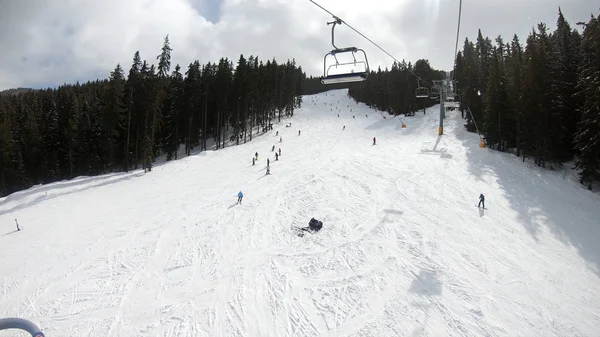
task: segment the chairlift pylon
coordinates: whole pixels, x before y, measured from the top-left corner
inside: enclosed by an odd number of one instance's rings
[[[334,49],[327,53],[324,57],[324,74],[321,79],[321,83],[326,84],[341,83],[358,82],[366,80],[369,70],[369,66],[367,56],[364,50],[355,47],[339,48],[335,45],[334,36],[335,24],[343,24],[342,20],[334,16],[334,21],[326,23],[329,24],[333,24],[331,33],[332,45]],[[364,65],[364,71],[356,72],[353,70],[349,73],[329,74],[330,69],[333,67],[352,65],[356,66],[358,64]],[[337,58],[336,54],[345,54],[347,53],[351,53],[353,60],[352,62],[346,62],[340,63]],[[364,61],[356,61],[356,55],[360,51],[364,56]],[[335,59],[335,64],[327,65],[327,59],[332,57]]]

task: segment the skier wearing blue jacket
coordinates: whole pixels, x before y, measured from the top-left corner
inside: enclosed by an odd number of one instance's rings
[[[243,193],[240,191],[238,194],[238,204],[241,204],[243,197]]]

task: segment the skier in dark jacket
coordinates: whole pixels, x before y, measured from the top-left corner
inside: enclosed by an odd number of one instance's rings
[[[484,209],[485,207],[485,196],[482,194],[480,194],[479,198],[479,202],[478,207],[483,206]]]
[[[242,203],[243,195],[244,194],[240,191],[238,194],[238,199],[237,203],[240,204]]]

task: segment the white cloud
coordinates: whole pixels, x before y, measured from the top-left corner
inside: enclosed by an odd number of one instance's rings
[[[47,0],[43,1],[3,0],[0,5],[0,90],[20,86],[56,85],[66,82],[83,81],[107,76],[118,62],[128,71],[135,50],[139,50],[142,58],[154,63],[166,34],[170,35],[173,67],[178,62],[184,68],[196,58],[203,63],[225,57],[236,61],[240,55],[258,55],[263,61],[275,57],[280,63],[293,58],[312,76],[322,73],[322,58],[330,48],[330,16],[307,0],[226,0],[222,2],[219,21],[215,24],[206,20],[195,8],[206,8],[207,4],[194,5],[200,0]],[[413,62],[420,58],[428,58],[434,67],[449,69],[452,63],[456,30],[458,0],[322,0],[318,2],[368,36],[398,58]],[[466,37],[475,38],[478,27],[492,39],[501,33],[506,41],[516,33],[524,37],[537,22],[544,21],[553,30],[559,5],[571,23],[588,19],[591,12],[598,13],[598,0],[539,0],[475,0],[464,2],[460,46]],[[336,27],[336,44],[340,47],[355,45],[366,50],[372,68],[391,66],[391,58],[343,25]]]

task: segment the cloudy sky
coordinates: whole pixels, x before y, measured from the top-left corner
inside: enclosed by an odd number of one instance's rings
[[[128,71],[135,50],[139,50],[143,59],[154,63],[166,34],[170,36],[173,65],[180,63],[184,68],[196,58],[203,63],[225,56],[237,61],[240,55],[257,55],[264,60],[275,57],[279,62],[294,58],[308,74],[316,76],[321,75],[323,55],[330,49],[330,16],[306,0],[0,0],[0,90],[17,87],[52,87],[65,83],[103,78],[119,63]],[[459,0],[319,0],[320,4],[381,45],[397,58],[413,62],[420,58],[429,59],[433,67],[448,70],[452,67]],[[592,13],[597,16],[600,12],[600,0],[464,0],[463,5],[460,46],[466,37],[475,38],[478,27],[493,40],[498,34],[509,40],[516,32],[523,40],[537,22],[544,22],[554,30],[559,5],[569,22],[587,21]],[[392,59],[345,26],[335,28],[337,47],[354,46],[363,48],[367,53],[371,68],[391,66]]]

